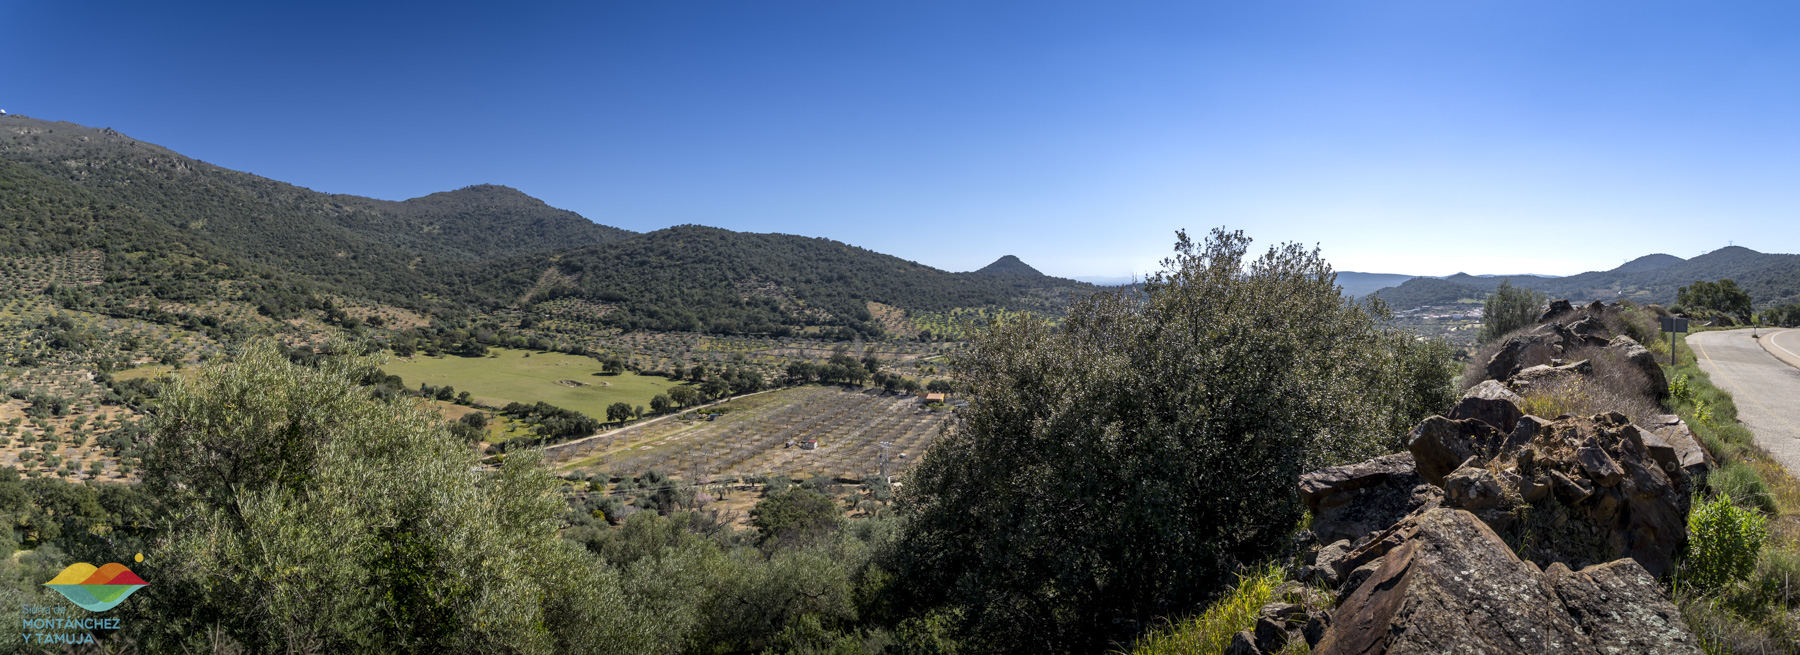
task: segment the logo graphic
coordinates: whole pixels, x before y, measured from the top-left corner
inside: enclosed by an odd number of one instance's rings
[[[45,585],[55,590],[72,602],[90,611],[99,612],[112,609],[124,601],[137,590],[148,585],[125,566],[117,563],[109,563],[99,568],[87,563],[76,563],[68,567]]]

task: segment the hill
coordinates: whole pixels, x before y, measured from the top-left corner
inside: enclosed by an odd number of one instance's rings
[[[505,187],[477,186],[400,202],[323,193],[202,162],[110,130],[12,115],[0,118],[0,161],[7,165],[5,175],[17,188],[29,187],[65,203],[87,203],[81,210],[109,234],[82,236],[15,226],[32,232],[35,251],[52,251],[88,248],[125,253],[154,253],[163,248],[183,249],[210,263],[298,275],[332,289],[416,307],[453,294],[468,303],[468,262],[629,237],[632,233],[598,224]],[[7,194],[7,203],[25,202],[16,192]],[[131,234],[124,242],[112,235],[117,230]]]
[[[1734,279],[1750,293],[1758,309],[1800,301],[1800,255],[1762,253],[1743,247],[1729,247],[1686,260],[1666,254],[1645,255],[1608,271],[1590,272],[1564,277],[1520,276],[1486,277],[1458,274],[1432,283],[1421,277],[1374,293],[1396,310],[1453,302],[1457,299],[1482,299],[1503,281],[1541,291],[1550,296],[1580,302],[1628,299],[1640,303],[1673,304],[1679,288],[1703,280]]]
[[[1352,297],[1362,297],[1381,289],[1400,285],[1418,276],[1395,274],[1369,273],[1345,271],[1338,271],[1337,276],[1337,282],[1343,289],[1344,295]]]
[[[880,335],[870,302],[889,306],[883,313],[986,307],[1060,314],[1069,294],[1090,292],[1093,285],[1043,275],[1010,254],[976,273],[951,273],[838,242],[790,235],[744,233],[686,225],[642,235],[596,223],[505,186],[477,185],[402,201],[329,194],[209,164],[111,130],[12,115],[0,118],[0,255],[55,255],[79,251],[100,251],[104,282],[82,292],[103,298],[88,304],[129,304],[141,297],[180,301],[241,300],[284,318],[300,305],[317,307],[316,293],[339,294],[437,314],[482,313],[526,303],[569,298],[587,303],[602,326],[633,329],[782,334],[797,332]]]
[[[1043,274],[1013,255],[1005,255],[994,262],[973,272],[977,274],[996,275],[1022,275],[1042,277]]]
[[[1069,294],[1093,292],[1095,285],[1042,275],[1011,258],[1031,273],[981,271],[957,274],[831,240],[790,235],[745,233],[704,226],[684,225],[651,232],[635,238],[494,263],[505,274],[492,280],[494,293],[530,284],[529,303],[573,297],[599,306],[599,324],[624,329],[783,334],[814,328],[843,335],[843,330],[870,335],[880,334],[867,305],[872,302],[914,311],[944,311],[964,307],[993,307],[1061,314]]]

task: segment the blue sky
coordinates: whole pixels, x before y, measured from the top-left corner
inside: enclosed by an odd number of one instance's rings
[[[578,3],[370,4],[0,2],[0,109],[105,127],[217,164],[324,191],[401,199],[478,183],[506,184],[602,223],[643,231],[684,223],[829,237],[950,270],[971,270],[1009,253],[1057,276],[1114,276],[1149,271],[1169,252],[1175,229],[1241,228],[1264,245],[1289,240],[1318,245],[1339,270],[1409,273],[1581,273],[1655,251],[1690,257],[1733,243],[1768,252],[1800,252],[1800,39],[1792,39],[1800,4],[1493,1],[1056,2],[610,0]]]

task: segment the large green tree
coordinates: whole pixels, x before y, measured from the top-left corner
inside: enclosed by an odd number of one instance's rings
[[[371,363],[342,357],[323,361],[316,368],[292,363],[268,342],[246,347],[234,360],[173,382],[152,422],[153,439],[145,458],[145,486],[168,511],[168,523],[136,569],[153,584],[142,592],[130,625],[146,652],[426,652],[471,653],[632,652],[647,650],[643,616],[624,601],[613,572],[557,535],[563,504],[532,450],[513,453],[498,473],[476,473],[473,451],[450,434],[443,419],[411,402],[378,400],[357,385],[358,373]]]
[[[1249,240],[1240,233],[1217,230],[1202,244],[1179,234],[1175,256],[1143,285],[1143,295],[1101,294],[1078,300],[1060,327],[1033,320],[1010,321],[989,330],[959,362],[959,389],[970,402],[922,460],[902,494],[903,532],[894,558],[902,607],[952,607],[962,630],[982,652],[1097,652],[1147,626],[1158,616],[1189,609],[1226,585],[1235,566],[1258,559],[1284,540],[1302,515],[1295,480],[1307,469],[1395,451],[1411,423],[1448,405],[1452,373],[1447,346],[1381,327],[1386,309],[1346,303],[1320,254],[1288,243],[1248,260]]]
[[[1677,293],[1678,303],[1682,309],[1702,315],[1711,315],[1722,314],[1735,317],[1744,322],[1750,322],[1752,311],[1752,299],[1733,279],[1723,279],[1716,282],[1698,281],[1690,285],[1679,288]]]

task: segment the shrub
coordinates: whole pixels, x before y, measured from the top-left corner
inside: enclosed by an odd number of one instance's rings
[[[1684,569],[1687,582],[1701,588],[1718,587],[1747,577],[1757,562],[1758,554],[1767,535],[1765,531],[1766,519],[1755,511],[1736,507],[1728,494],[1721,494],[1709,502],[1697,503],[1688,520],[1689,539]]]
[[[1131,636],[1144,621],[1188,608],[1219,591],[1239,562],[1254,561],[1283,541],[1302,513],[1294,480],[1306,470],[1394,451],[1410,427],[1427,414],[1445,411],[1452,374],[1443,345],[1381,327],[1385,308],[1344,303],[1330,268],[1316,253],[1288,243],[1252,260],[1242,233],[1215,232],[1203,246],[1181,236],[1168,270],[1149,279],[1140,296],[1102,293],[1077,299],[1061,326],[1023,317],[989,328],[957,362],[959,389],[970,401],[915,469],[901,496],[906,549],[896,556],[902,607],[960,606],[970,645],[980,652],[1094,652]]]
[[[1546,303],[1546,298],[1543,293],[1530,289],[1512,286],[1509,282],[1504,282],[1484,301],[1482,325],[1478,338],[1479,342],[1485,344],[1499,340],[1502,336],[1520,329],[1535,325]]]

